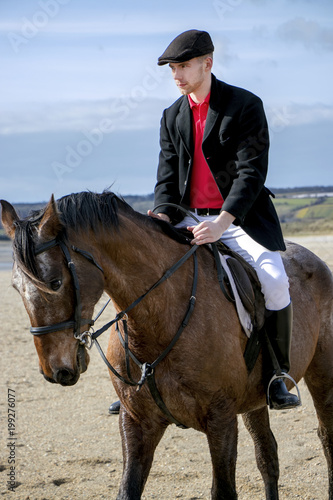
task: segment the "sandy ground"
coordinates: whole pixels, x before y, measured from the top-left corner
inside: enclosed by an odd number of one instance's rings
[[[108,415],[108,406],[116,397],[106,369],[95,347],[91,352],[91,362],[88,370],[74,387],[65,388],[47,383],[38,372],[38,362],[29,328],[28,319],[19,295],[11,287],[8,260],[10,248],[0,241],[1,373],[0,399],[1,413],[1,430],[0,495],[4,498],[40,500],[67,499],[115,499],[123,467],[117,417]],[[271,425],[279,446],[280,468],[280,499],[322,500],[327,498],[327,479],[326,464],[317,434],[317,422],[311,399],[305,386],[301,383],[303,406],[296,410],[270,413]],[[205,436],[192,430],[182,430],[171,425],[156,452],[154,464],[142,499],[169,500],[179,498],[190,500],[210,498],[211,474],[210,458]],[[262,500],[264,496],[263,483],[256,467],[252,442],[240,419],[237,477],[237,486],[240,500]],[[303,244],[320,255],[333,269],[333,235],[313,238],[290,238]],[[15,493],[7,490],[10,458],[15,458]],[[15,423],[8,419],[8,400],[15,403]],[[9,435],[8,422],[15,426],[15,440]],[[111,309],[103,316],[103,322],[114,317]],[[107,344],[106,335],[101,344]]]

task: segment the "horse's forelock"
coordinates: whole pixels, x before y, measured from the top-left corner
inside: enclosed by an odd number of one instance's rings
[[[25,274],[38,285],[42,282],[39,277],[36,263],[35,246],[33,235],[35,223],[35,219],[27,219],[16,222],[15,237],[13,243],[13,251],[15,260],[17,264],[24,273]]]

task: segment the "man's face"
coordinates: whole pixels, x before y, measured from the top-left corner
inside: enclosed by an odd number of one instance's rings
[[[187,95],[196,92],[202,85],[205,79],[205,74],[206,60],[202,58],[194,58],[190,60],[180,63],[170,63],[169,66],[171,69],[173,77],[177,86],[182,94]]]

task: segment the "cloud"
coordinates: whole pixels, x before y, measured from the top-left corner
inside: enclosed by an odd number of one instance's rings
[[[329,122],[333,125],[333,106],[319,103],[309,105],[297,103],[292,103],[288,105],[268,106],[267,105],[266,110],[269,126],[273,132],[278,132],[287,128],[291,127],[307,125],[326,124]]]
[[[135,131],[153,129],[158,130],[163,110],[170,105],[171,100],[152,98],[145,94],[142,88],[138,87],[136,95],[104,100],[77,101],[62,103],[46,103],[20,104],[19,108],[5,108],[0,116],[0,137],[15,134],[47,133],[62,132],[66,133],[75,132],[87,134],[100,131],[104,134],[119,131]],[[265,107],[267,116],[272,130],[280,130],[290,126],[329,122],[333,123],[333,105],[318,103],[309,104],[292,102],[288,104],[272,103],[266,102]]]
[[[328,121],[333,122],[333,106],[320,103],[311,105],[307,105],[293,104],[291,107],[291,112],[294,118],[295,125],[296,124],[304,125],[307,124],[323,123]]]
[[[161,26],[158,22],[158,16],[155,20],[150,15],[150,23],[147,22],[147,16],[137,14],[135,18],[131,19],[127,19],[125,24],[122,16],[113,14],[111,19],[103,21],[99,20],[93,23],[88,21],[58,22],[45,18],[44,23],[35,21],[33,15],[31,18],[25,17],[14,20],[5,20],[0,22],[0,32],[7,34],[12,32],[17,35],[26,36],[31,39],[35,33],[44,30],[51,34],[68,35],[76,35],[95,36],[100,37],[104,35],[121,36],[133,35],[145,37],[153,35],[160,34],[162,30],[169,34],[171,26],[167,23]],[[148,30],[143,30],[143,24]]]
[[[333,30],[322,26],[317,21],[307,20],[302,17],[297,17],[280,25],[278,32],[279,37],[286,42],[297,42],[303,44],[308,49],[323,49],[329,51],[333,51]]]
[[[142,130],[152,128],[158,128],[163,109],[170,105],[170,100],[155,99],[149,98],[143,87],[137,86],[131,96],[124,96],[111,99],[95,101],[80,101],[57,103],[42,103],[22,104],[18,107],[4,110],[0,116],[0,135],[64,131],[88,131],[100,129],[106,133],[123,130]]]

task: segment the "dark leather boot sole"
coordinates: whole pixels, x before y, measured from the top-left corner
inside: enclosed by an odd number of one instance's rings
[[[301,403],[295,395],[296,400],[291,401],[287,401],[283,403],[278,403],[270,399],[269,404],[269,408],[275,410],[282,410],[295,408],[302,405],[301,404]]]

